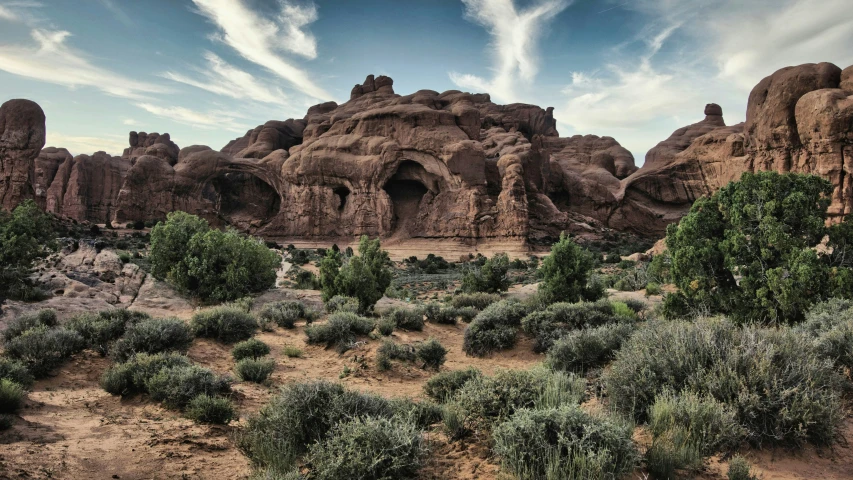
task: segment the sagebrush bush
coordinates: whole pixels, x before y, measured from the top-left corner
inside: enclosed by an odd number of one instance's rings
[[[140,353],[153,353],[173,351],[184,352],[188,349],[192,342],[193,336],[190,329],[184,321],[176,318],[166,318],[164,319],[151,319],[143,320],[127,327],[123,336],[112,345],[111,352],[113,359],[120,362],[125,361],[135,354]]]
[[[199,395],[204,394],[214,396],[230,392],[230,380],[224,377],[220,377],[210,370],[196,365],[189,365],[164,368],[146,380],[145,385],[147,392],[153,400],[162,402],[167,408],[182,409],[186,407],[192,399]]]
[[[452,325],[456,323],[459,316],[459,309],[451,306],[446,306],[433,302],[423,306],[421,310],[427,321],[432,323]]]
[[[110,394],[123,396],[146,392],[147,388],[146,384],[147,380],[164,369],[176,367],[187,367],[193,364],[189,358],[184,355],[174,352],[162,352],[157,354],[139,353],[134,355],[124,363],[117,363],[110,366],[101,377],[101,387]]]
[[[443,409],[442,406],[428,400],[414,401],[409,398],[395,398],[390,400],[392,408],[395,412],[396,416],[404,418],[422,428],[426,428],[441,421]]]
[[[638,460],[638,454],[632,438],[634,426],[617,418],[605,416],[594,416],[573,405],[538,410],[521,409],[495,428],[493,434],[495,453],[501,457],[503,469],[521,480],[620,478],[633,470]]]
[[[701,396],[691,392],[684,392],[677,395],[668,390],[658,396],[649,411],[649,430],[652,436],[652,443],[645,455],[649,471],[660,478],[672,478],[676,470],[698,470],[702,465],[704,458],[720,451],[727,452],[736,448],[745,435],[745,429],[738,424],[734,409],[708,396]]]
[[[646,420],[649,407],[665,389],[687,390],[712,397],[736,410],[738,422],[747,429],[747,439],[754,443],[799,444],[806,442],[822,445],[831,444],[837,436],[842,414],[840,404],[841,380],[831,364],[816,354],[809,338],[788,328],[774,329],[739,327],[724,319],[701,319],[694,322],[677,321],[673,322],[653,321],[638,330],[621,348],[605,377],[611,403],[615,408],[640,420]]]
[[[341,353],[350,349],[355,340],[357,335],[367,335],[374,329],[375,325],[374,321],[351,312],[337,312],[329,316],[327,323],[321,324],[313,324],[306,327],[305,332],[309,344],[325,344],[327,348],[334,347]]]
[[[221,306],[199,312],[192,316],[190,325],[194,334],[199,337],[213,338],[226,343],[236,342],[250,338],[258,330],[258,323],[254,316],[247,312],[233,306]]]
[[[24,314],[19,316],[9,322],[3,333],[4,340],[7,342],[22,334],[27,330],[41,326],[49,327],[53,327],[57,325],[57,318],[55,310],[51,309],[42,309],[34,313]]]
[[[278,473],[285,473],[292,469],[297,459],[307,451],[309,446],[328,437],[329,431],[336,425],[351,419],[369,416],[389,418],[396,413],[391,402],[379,396],[346,390],[341,385],[321,380],[289,384],[254,416],[249,418],[248,424],[238,442],[241,449],[258,465]]]
[[[570,332],[554,342],[547,352],[547,365],[556,370],[584,373],[591,368],[596,368],[602,366],[610,361],[615,353],[634,331],[636,327],[633,323],[619,323],[615,324],[608,324],[593,328],[584,328]]]
[[[125,333],[128,324],[134,324],[142,320],[151,319],[150,315],[140,312],[130,311],[123,309],[115,309],[92,313],[84,313],[72,317],[64,326],[79,333],[83,337],[86,347],[94,350],[102,356],[106,356],[114,342]]]
[[[564,404],[579,404],[584,397],[586,382],[583,378],[561,372],[554,372],[541,367],[528,370],[500,370],[493,376],[476,377],[468,381],[459,389],[454,397],[454,402],[466,412],[475,423],[490,426],[505,420],[519,409],[532,408],[557,407]]]
[[[516,342],[517,332],[521,319],[527,315],[529,307],[516,301],[508,300],[503,300],[489,306],[477,315],[466,329],[464,334],[463,349],[466,354],[476,356],[484,356],[494,351],[511,348]]]
[[[473,367],[462,370],[455,370],[436,374],[428,379],[423,388],[425,394],[436,401],[442,403],[451,400],[458,390],[462,388],[468,381],[482,376],[481,371]]]
[[[5,348],[5,353],[8,357],[21,361],[33,376],[40,378],[45,376],[53,369],[59,366],[68,358],[84,348],[84,340],[77,332],[61,328],[49,328],[45,326],[39,326],[25,331],[7,342]]]
[[[450,302],[452,307],[459,308],[471,307],[479,310],[483,310],[488,306],[501,300],[500,295],[480,292],[476,293],[464,293],[455,295],[452,297]]]
[[[8,379],[28,389],[34,383],[34,378],[22,361],[4,357],[0,357],[0,379]]]
[[[383,418],[365,417],[350,420],[336,425],[326,439],[311,446],[308,457],[311,467],[310,478],[320,480],[361,479],[400,479],[415,478],[425,458],[426,450],[420,429],[412,423],[398,418]]]
[[[235,367],[235,371],[239,379],[243,381],[247,381],[257,383],[261,383],[265,382],[275,369],[275,361],[271,359],[245,358],[236,363]]]
[[[457,317],[466,323],[470,323],[479,313],[481,311],[473,307],[467,306],[469,307],[454,307],[456,312]]]
[[[297,347],[288,345],[283,348],[282,353],[286,356],[290,358],[297,358],[302,357],[303,351]]]
[[[232,350],[232,356],[236,362],[246,358],[259,358],[269,354],[271,350],[269,346],[263,342],[252,337],[251,339],[240,342],[235,345]]]
[[[393,321],[397,328],[412,331],[422,331],[424,326],[423,312],[419,309],[395,308],[387,312],[383,317]]]
[[[202,394],[193,398],[188,404],[185,411],[186,416],[198,423],[211,424],[227,424],[237,416],[230,399]]]
[[[17,412],[22,406],[26,393],[23,387],[19,384],[11,380],[4,378],[0,379],[0,414],[9,414]]]
[[[652,282],[648,282],[645,287],[645,296],[660,295],[662,292],[661,287],[658,283]]]
[[[305,306],[302,302],[294,300],[288,300],[284,301],[280,301],[264,304],[258,315],[263,321],[271,321],[281,327],[290,329],[294,327],[296,321],[306,318],[306,310]]]
[[[436,338],[429,338],[428,340],[417,345],[415,349],[416,355],[423,363],[424,368],[428,368],[438,370],[444,363],[446,358],[447,350]]]
[[[535,338],[534,351],[539,352],[546,352],[558,338],[562,337],[570,332],[584,328],[592,328],[611,323],[628,323],[636,321],[636,314],[623,303],[600,300],[596,302],[564,303],[553,303],[543,310],[532,312],[521,321],[522,330]]]
[[[377,367],[380,371],[384,371],[390,369],[392,365],[390,360],[414,361],[416,357],[415,349],[410,345],[398,344],[390,340],[385,339],[377,350],[376,357]]]
[[[357,298],[340,295],[335,295],[325,302],[325,308],[328,313],[343,312],[347,312],[358,313],[359,307],[359,302]]]
[[[379,320],[376,327],[378,332],[383,336],[391,336],[396,327],[396,323],[393,319],[385,317]]]
[[[735,455],[729,462],[727,477],[730,480],[757,480],[757,476],[751,474],[751,467],[748,461],[742,455]]]
[[[806,315],[806,320],[795,330],[811,338],[817,354],[833,362],[839,369],[853,372],[853,300],[841,299],[832,299],[815,305]]]

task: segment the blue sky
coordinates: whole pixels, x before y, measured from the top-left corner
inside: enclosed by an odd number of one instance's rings
[[[853,0],[356,0],[0,0],[0,99],[27,98],[37,101],[47,114],[48,145],[63,146],[75,154],[104,150],[117,155],[127,144],[127,131],[169,132],[178,145],[206,144],[217,148],[266,120],[302,117],[308,106],[327,100],[347,101],[351,87],[370,73],[392,76],[396,93],[406,94],[421,89],[487,92],[499,103],[522,102],[554,107],[560,135],[588,134],[611,135],[632,151],[640,165],[647,150],[681,126],[700,120],[705,103],[721,103],[729,125],[744,120],[747,95],[754,83],[782,66],[830,60],[843,68],[853,63],[853,14]]]

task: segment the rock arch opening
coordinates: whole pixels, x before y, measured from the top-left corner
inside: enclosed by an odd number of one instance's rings
[[[338,186],[333,191],[334,193],[339,199],[338,211],[340,212],[344,210],[348,199],[348,197],[351,192],[347,187],[343,186]]]
[[[250,231],[269,222],[280,210],[280,197],[273,187],[252,174],[240,172],[229,172],[215,177],[205,185],[203,196],[214,204],[217,215],[223,222],[234,226],[242,230]]]
[[[392,203],[391,231],[393,236],[410,237],[415,233],[414,228],[423,198],[429,190],[426,185],[435,183],[433,176],[426,171],[423,166],[414,161],[406,160],[401,163],[395,173],[385,184],[383,188],[390,198]]]

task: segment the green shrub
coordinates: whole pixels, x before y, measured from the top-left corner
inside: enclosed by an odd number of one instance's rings
[[[188,404],[185,412],[187,417],[198,423],[209,424],[227,424],[237,416],[231,403],[227,398],[211,396],[206,394],[202,394],[193,398]]]
[[[497,303],[490,305],[475,317],[465,330],[463,345],[463,349],[466,354],[476,356],[484,356],[494,351],[511,348],[515,344],[518,328],[522,319],[528,312],[528,306],[512,300],[503,300]]]
[[[444,306],[434,302],[423,306],[421,310],[427,321],[432,323],[452,325],[456,323],[459,316],[459,309],[451,306]]]
[[[573,331],[555,341],[547,353],[546,363],[553,369],[573,372],[584,373],[589,369],[599,367],[609,362],[625,340],[633,333],[636,327],[630,323],[621,323],[617,324],[608,324],[592,328],[585,328]]]
[[[730,183],[709,197],[698,199],[678,225],[672,224],[667,230],[667,250],[671,258],[670,272],[679,291],[665,297],[664,312],[671,317],[688,315],[702,310],[729,315],[737,322],[752,321],[774,323],[799,322],[814,302],[835,295],[850,296],[852,278],[848,250],[853,243],[853,224],[850,220],[827,227],[826,221],[832,190],[830,182],[818,176],[766,171],[757,173],[744,173],[738,181]],[[826,236],[828,249],[816,248]]]
[[[466,307],[472,307],[478,310],[483,310],[488,306],[501,300],[500,295],[480,292],[475,293],[468,293],[458,294],[452,297],[451,301],[451,305],[456,308],[459,309]]]
[[[258,330],[258,322],[252,315],[238,308],[227,306],[223,306],[201,311],[193,315],[190,324],[193,334],[199,337],[213,338],[226,343],[236,342],[250,338]]]
[[[391,404],[396,416],[406,419],[413,423],[417,426],[422,428],[426,428],[441,421],[443,409],[442,406],[428,400],[418,401],[414,401],[410,398],[396,398],[391,400]]]
[[[646,284],[645,291],[645,296],[661,295],[662,291],[660,285],[654,282],[650,282]]]
[[[269,303],[265,304],[261,309],[258,316],[263,320],[273,322],[281,327],[290,329],[294,327],[296,321],[305,318],[306,312],[304,304],[300,301],[288,300]]]
[[[529,370],[499,370],[494,376],[488,377],[483,376],[470,379],[458,390],[453,401],[461,408],[477,423],[488,426],[504,421],[519,409],[532,408],[557,407],[564,404],[580,404],[584,396],[586,385],[585,379],[561,372],[553,372],[544,368],[536,368]]]
[[[473,307],[467,306],[469,307],[454,307],[456,312],[457,317],[466,323],[472,322],[474,318],[478,315],[480,311]]]
[[[412,331],[422,331],[424,326],[423,312],[418,309],[394,308],[382,316],[392,321],[393,321],[397,328]]]
[[[396,479],[415,478],[425,458],[426,450],[421,431],[412,423],[399,419],[365,417],[353,419],[336,425],[326,439],[311,446],[308,456],[312,469],[310,475],[312,479],[323,480],[360,479]]]
[[[508,256],[504,253],[499,253],[487,261],[477,269],[471,269],[463,276],[461,287],[462,291],[469,293],[479,292],[494,293],[508,290],[511,283],[507,275],[509,268],[509,261]]]
[[[245,358],[236,363],[235,370],[239,379],[243,381],[247,381],[257,383],[261,383],[265,382],[275,369],[275,361],[271,359]]]
[[[232,229],[224,231],[210,228],[205,220],[183,212],[170,212],[165,222],[158,223],[151,231],[151,247],[148,257],[154,277],[167,280],[181,291],[208,301],[218,302],[237,299],[245,296],[249,293],[263,291],[275,285],[276,271],[281,261],[279,255],[267,247],[261,240],[243,235]]]
[[[53,327],[57,325],[57,318],[55,310],[51,309],[42,309],[34,313],[24,314],[19,316],[8,323],[7,327],[3,332],[4,340],[7,342],[19,336],[30,329],[42,326],[49,327]]]
[[[391,263],[387,251],[381,250],[379,239],[371,240],[366,236],[362,236],[359,243],[359,256],[345,257],[331,249],[327,250],[326,255],[320,263],[320,281],[323,293],[323,300],[327,301],[338,295],[350,296],[358,299],[360,313],[368,312],[382,296],[391,283],[392,275],[389,267]]]
[[[187,367],[193,364],[186,356],[173,352],[162,352],[157,354],[140,353],[133,355],[128,361],[111,365],[103,374],[100,381],[102,388],[110,394],[124,396],[147,391],[146,381],[150,378],[164,369],[176,367]]]
[[[391,360],[398,360],[411,362],[415,360],[416,356],[415,349],[409,345],[398,344],[390,340],[384,340],[377,350],[376,356],[377,366],[380,371],[384,371],[391,368]]]
[[[84,339],[86,348],[93,349],[102,356],[106,356],[110,349],[112,343],[124,334],[128,324],[134,324],[142,320],[146,320],[151,318],[148,314],[120,309],[102,311],[95,314],[87,313],[77,315],[71,318],[64,326],[79,333]]]
[[[334,426],[352,419],[370,416],[389,418],[397,413],[390,401],[377,396],[345,390],[341,385],[325,381],[310,381],[289,384],[254,416],[249,418],[248,423],[238,443],[247,456],[260,467],[280,473],[290,471],[299,457],[307,451],[309,446],[326,439]]]
[[[177,366],[164,368],[146,380],[145,385],[147,391],[153,400],[163,402],[166,407],[177,409],[184,409],[193,398],[203,394],[214,396],[230,392],[229,379],[218,376],[208,369],[195,365],[188,366]]]
[[[534,337],[534,352],[546,352],[557,339],[582,328],[592,328],[614,323],[630,323],[636,321],[636,315],[623,303],[600,300],[596,302],[566,303],[562,302],[549,305],[546,309],[533,312],[525,317],[521,322],[522,328],[526,333]]]
[[[436,338],[431,338],[426,341],[417,345],[415,349],[417,357],[424,362],[424,368],[429,368],[437,370],[444,364],[446,357],[447,350]]]
[[[167,318],[165,319],[147,319],[128,326],[123,336],[113,344],[111,356],[117,361],[125,361],[137,353],[154,353],[172,351],[185,352],[189,347],[193,339],[190,329],[183,320],[175,318]]]
[[[612,417],[594,416],[573,405],[541,410],[520,409],[507,421],[497,426],[493,433],[495,453],[501,457],[503,469],[521,480],[555,479],[621,478],[633,470],[638,460],[638,454],[632,439],[633,429],[631,425]]]
[[[357,335],[366,335],[370,333],[375,326],[374,321],[351,312],[338,312],[329,316],[328,321],[323,324],[314,324],[306,327],[305,332],[309,344],[325,344],[327,348],[334,347],[341,353],[350,349],[355,340]]]
[[[251,339],[240,342],[235,345],[232,350],[232,355],[235,361],[239,361],[248,358],[259,358],[269,354],[270,352],[270,347],[263,342],[252,337]]]
[[[396,328],[396,323],[393,319],[385,317],[381,319],[377,322],[377,329],[379,333],[383,336],[390,336]]]
[[[22,361],[4,357],[0,357],[0,379],[8,379],[20,385],[25,388],[29,388],[34,383],[34,378]]]
[[[588,289],[589,274],[593,266],[593,256],[587,251],[579,246],[563,233],[559,241],[552,246],[550,255],[543,260],[539,273],[542,279],[537,292],[545,303],[562,302],[576,302],[580,300],[597,300],[599,293],[596,289]]]
[[[303,351],[297,347],[291,346],[285,346],[282,351],[284,355],[290,358],[297,358],[302,357]]]
[[[806,442],[822,445],[831,444],[837,436],[841,419],[840,394],[840,378],[831,365],[816,354],[808,338],[787,328],[777,330],[752,327],[739,328],[724,319],[703,319],[693,322],[668,322],[654,321],[639,329],[620,349],[605,378],[611,403],[615,408],[640,420],[646,419],[649,407],[665,389],[686,390],[710,396],[734,409],[739,423],[747,429],[747,439],[756,444],[763,442],[797,445]]]
[[[62,328],[55,328],[51,329],[45,326],[39,326],[28,330],[6,343],[5,353],[8,357],[21,361],[36,378],[44,377],[53,369],[62,364],[67,358],[83,349],[85,340],[76,332]]]
[[[426,395],[438,402],[443,403],[452,399],[456,392],[464,386],[470,380],[481,377],[482,373],[477,368],[470,367],[464,370],[456,370],[439,373],[428,379],[423,388]]]
[[[727,478],[730,480],[757,480],[757,476],[751,474],[751,467],[748,461],[742,455],[736,455],[729,461],[729,465],[727,473]]]
[[[832,299],[825,302],[817,304],[807,313],[805,322],[797,327],[796,331],[806,335],[812,342],[818,355],[833,362],[841,370],[846,369],[853,373],[853,301],[841,299]]]
[[[11,213],[0,207],[0,303],[7,297],[25,300],[32,300],[41,292],[31,283],[30,276],[34,266],[38,260],[46,257],[56,249],[56,242],[52,218],[43,212],[33,200],[29,199],[21,203]]]
[[[677,396],[668,390],[657,396],[649,412],[649,429],[652,436],[652,443],[646,454],[648,470],[660,478],[672,478],[676,470],[698,470],[701,466],[704,458],[720,451],[727,452],[735,449],[744,437],[746,432],[738,423],[735,412],[732,408],[708,396],[703,397],[691,392],[684,392]]]
[[[347,312],[358,313],[359,305],[357,298],[340,295],[335,295],[325,302],[325,307],[328,313],[343,312]]]
[[[4,378],[0,380],[0,414],[9,414],[14,413],[21,408],[24,398],[26,394],[24,388],[20,385],[8,379]]]

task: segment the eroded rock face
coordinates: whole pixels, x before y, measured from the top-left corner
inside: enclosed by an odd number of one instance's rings
[[[623,182],[624,196],[609,224],[616,228],[632,228],[642,233],[661,234],[666,226],[685,214],[694,200],[700,196],[710,194],[746,172],[770,171],[818,174],[830,180],[834,187],[829,213],[831,221],[838,221],[853,208],[853,185],[848,174],[853,166],[853,66],[843,70],[827,62],[783,68],[759,82],[749,95],[746,123],[730,127],[708,115],[704,121],[675,132],[672,137],[651,151],[644,167]]]
[[[630,153],[613,138],[588,135],[559,138],[552,110],[525,104],[496,105],[487,94],[424,90],[401,96],[394,92],[391,78],[371,76],[353,88],[349,102],[339,105],[332,101],[310,107],[304,118],[266,122],[217,151],[201,145],[178,149],[167,135],[131,133],[130,146],[120,158],[100,153],[71,158],[63,149],[43,149],[30,175],[26,160],[38,143],[39,112],[24,103],[15,108],[31,115],[16,114],[15,132],[35,132],[35,143],[6,141],[2,165],[15,165],[16,188],[5,187],[17,201],[27,195],[29,184],[47,210],[82,220],[123,222],[164,218],[169,211],[182,210],[199,215],[218,225],[227,224],[268,237],[350,237],[364,234],[395,238],[459,238],[472,240],[499,237],[548,240],[563,231],[586,232],[608,227],[648,235],[662,235],[667,225],[680,219],[698,196],[709,194],[748,171],[769,170],[815,173],[828,177],[835,187],[830,215],[836,220],[853,208],[853,186],[849,174],[853,152],[853,68],[842,70],[830,64],[809,64],[780,70],[760,82],[750,95],[746,123],[727,127],[720,105],[707,104],[701,121],[679,129],[648,152],[644,167],[638,170]]]
[[[17,99],[8,101],[0,105],[0,207],[10,210],[26,199],[33,198],[34,162],[45,142],[45,115],[37,103],[27,100]]]

